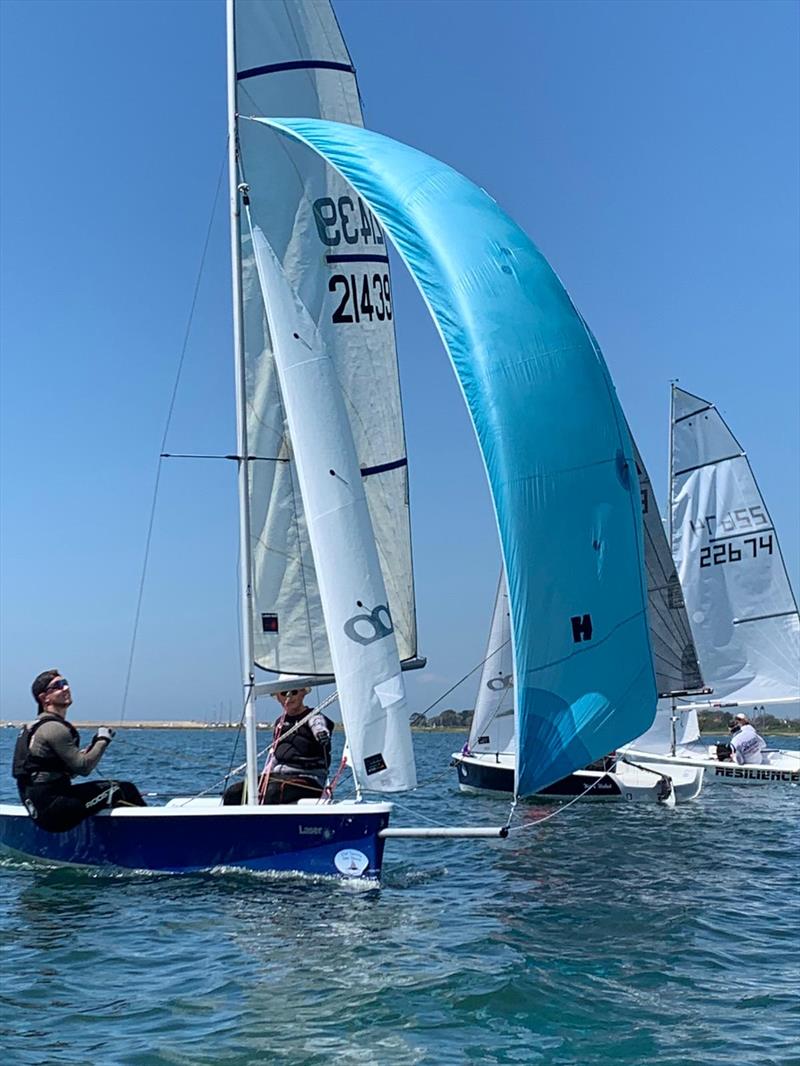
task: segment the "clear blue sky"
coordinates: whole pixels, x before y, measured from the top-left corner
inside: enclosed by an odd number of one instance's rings
[[[798,348],[798,5],[786,2],[395,2],[340,0],[335,6],[359,76],[368,125],[444,159],[488,190],[545,252],[597,336],[664,506],[669,379],[715,402],[749,452],[798,587]],[[224,3],[220,2],[2,1],[2,719],[31,713],[30,680],[41,669],[57,665],[74,683],[76,718],[115,719],[119,712],[157,453],[225,145]],[[497,541],[476,444],[444,351],[409,280],[395,271],[396,315],[408,433],[420,640],[430,670],[408,682],[412,710],[422,709],[482,658],[499,564]],[[173,462],[164,469],[127,717],[195,717],[240,698],[236,595],[236,508],[233,464]],[[168,451],[234,451],[226,207],[219,200]],[[463,686],[440,706],[472,707],[475,683]]]

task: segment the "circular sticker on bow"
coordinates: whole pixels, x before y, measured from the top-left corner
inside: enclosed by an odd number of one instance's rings
[[[339,872],[346,876],[355,877],[361,876],[367,868],[369,864],[368,857],[362,852],[356,849],[348,849],[338,851],[333,859],[336,867]]]

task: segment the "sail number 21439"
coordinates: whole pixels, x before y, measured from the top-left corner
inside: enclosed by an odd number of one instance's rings
[[[313,214],[319,239],[326,249],[326,260],[331,265],[336,264],[344,272],[332,274],[328,281],[328,288],[337,301],[331,315],[333,324],[392,321],[391,286],[384,237],[379,223],[360,197],[344,195],[335,199],[329,196],[319,198],[313,202]]]

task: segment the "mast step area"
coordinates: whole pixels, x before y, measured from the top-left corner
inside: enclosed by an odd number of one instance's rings
[[[509,833],[508,826],[494,827],[477,827],[473,826],[459,827],[442,827],[426,826],[424,827],[388,827],[378,832],[378,836],[384,839],[393,838],[439,839],[448,838],[484,838],[505,839]]]

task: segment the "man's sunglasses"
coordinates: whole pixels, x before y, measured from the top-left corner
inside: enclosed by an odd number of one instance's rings
[[[62,678],[53,681],[46,688],[45,692],[55,691],[69,687],[69,683],[66,679]]]
[[[298,695],[302,690],[298,689],[288,690],[279,692],[278,695],[285,698]]]

